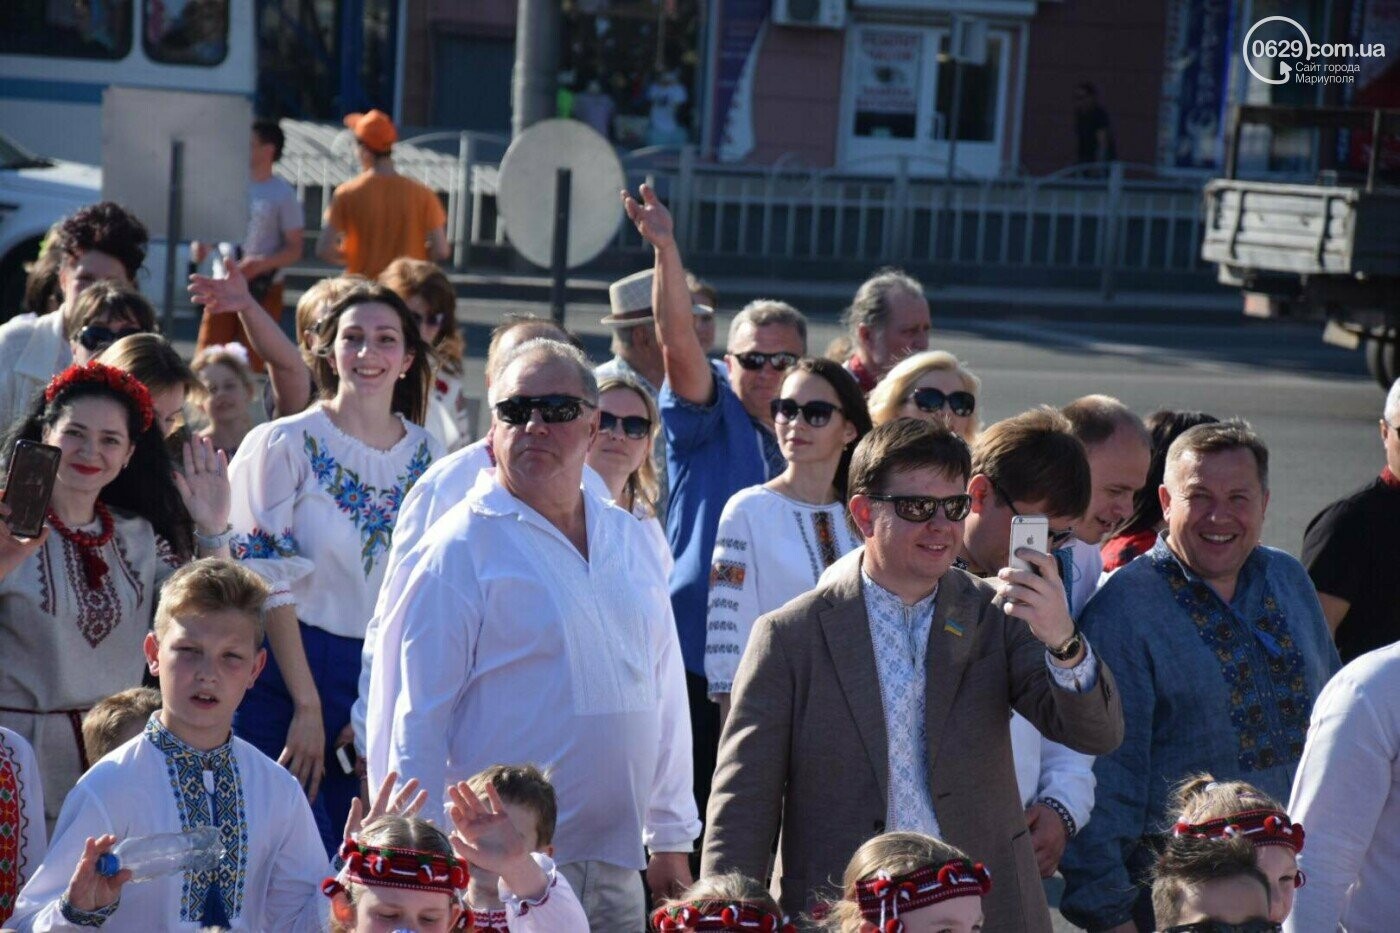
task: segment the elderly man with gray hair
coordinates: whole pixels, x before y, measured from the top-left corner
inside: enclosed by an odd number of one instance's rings
[[[1324,613],[1344,664],[1367,652],[1400,641],[1400,601],[1394,597],[1393,578],[1400,561],[1400,541],[1393,532],[1400,524],[1400,380],[1388,392],[1378,427],[1385,463],[1378,477],[1360,489],[1326,506],[1310,523],[1305,533],[1301,558],[1315,584]]]
[[[1287,799],[1302,753],[1313,703],[1340,663],[1310,579],[1294,557],[1259,543],[1268,500],[1268,450],[1245,422],[1237,420],[1192,427],[1171,444],[1159,496],[1167,525],[1153,549],[1112,575],[1078,617],[1085,635],[1116,676],[1124,710],[1125,740],[1115,751],[1096,759],[1097,797],[1090,823],[1071,843],[1060,866],[1067,884],[1061,907],[1066,919],[1090,931],[1154,930],[1146,882],[1161,833],[1175,820],[1170,805],[1172,787],[1188,776],[1207,772],[1220,781],[1245,780],[1276,799]]]
[[[868,394],[894,365],[907,356],[928,349],[931,326],[930,309],[921,284],[900,269],[887,267],[877,271],[860,286],[842,319],[847,328],[854,353],[844,364],[856,378],[863,392]]]
[[[390,772],[419,781],[429,795],[428,814],[440,814],[446,787],[502,760],[548,764],[560,803],[554,855],[596,929],[642,930],[646,924],[640,868],[658,896],[689,883],[688,855],[700,828],[692,793],[690,734],[681,657],[660,559],[639,521],[581,486],[586,452],[598,430],[598,385],[583,354],[565,343],[544,339],[525,342],[504,357],[491,386],[493,470],[482,470],[465,498],[432,525],[384,583],[381,624],[368,698],[368,769],[375,786]]]

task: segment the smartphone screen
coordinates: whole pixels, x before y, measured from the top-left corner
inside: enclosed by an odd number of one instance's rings
[[[9,471],[5,486],[4,500],[11,510],[6,523],[14,535],[26,538],[36,537],[42,531],[61,457],[60,448],[27,440],[17,440],[10,456]]]
[[[1035,568],[1026,561],[1015,556],[1018,548],[1029,548],[1044,554],[1049,554],[1049,537],[1048,518],[1043,515],[1020,515],[1012,517],[1008,553],[1008,566],[1015,569],[1029,570],[1035,573]]]

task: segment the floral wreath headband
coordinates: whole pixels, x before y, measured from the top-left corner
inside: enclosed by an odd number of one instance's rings
[[[413,849],[365,844],[353,839],[346,839],[338,853],[345,865],[338,876],[325,879],[321,886],[322,893],[329,898],[345,890],[345,885],[352,882],[373,886],[385,886],[445,893],[455,902],[460,901],[468,885],[469,873],[467,864],[457,857]]]
[[[88,384],[101,385],[128,397],[139,411],[143,432],[149,430],[154,422],[154,406],[149,392],[145,386],[125,371],[95,361],[91,361],[84,365],[72,365],[52,378],[44,390],[45,403],[51,403],[62,393],[76,386]]]
[[[974,863],[964,859],[954,859],[937,866],[927,866],[894,877],[882,871],[873,878],[856,884],[856,899],[863,918],[877,925],[880,933],[903,933],[905,927],[899,916],[901,912],[908,912],[949,899],[965,896],[985,896],[991,889],[990,871],[981,863]]]
[[[706,931],[760,931],[764,933],[795,933],[796,927],[785,917],[775,914],[756,904],[724,900],[701,900],[658,910],[652,915],[652,924],[655,930],[670,933],[683,930]]]
[[[1242,836],[1257,847],[1271,845],[1287,847],[1297,855],[1304,849],[1305,833],[1302,825],[1291,821],[1287,814],[1275,809],[1255,809],[1245,811],[1225,817],[1196,824],[1179,821],[1174,826],[1173,835],[1177,837],[1187,836],[1199,838],[1225,838]]]

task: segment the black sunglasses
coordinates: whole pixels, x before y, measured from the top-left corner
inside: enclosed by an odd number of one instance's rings
[[[775,423],[792,423],[800,416],[812,427],[823,427],[829,423],[834,412],[844,412],[840,407],[828,402],[816,400],[803,404],[789,398],[778,398],[770,401],[770,411]]]
[[[651,420],[642,416],[619,416],[613,413],[602,410],[599,416],[599,431],[612,433],[620,423],[624,435],[630,439],[642,439],[648,436],[652,424]]]
[[[731,354],[745,370],[755,371],[761,369],[767,362],[775,371],[782,372],[794,366],[800,357],[796,354],[785,352],[765,353],[756,351]]]
[[[1246,920],[1242,923],[1222,923],[1217,920],[1197,920],[1197,923],[1184,923],[1178,926],[1169,926],[1161,933],[1284,933],[1284,925],[1268,920]]]
[[[917,523],[925,523],[933,518],[941,506],[946,519],[956,522],[965,519],[970,511],[972,499],[970,495],[964,493],[945,497],[901,495],[886,495],[868,494],[867,498],[878,501],[893,503],[896,515],[906,521]]]
[[[496,416],[505,424],[517,426],[527,424],[535,410],[539,411],[543,422],[551,424],[571,422],[579,417],[582,406],[597,407],[592,403],[575,396],[563,394],[550,394],[542,396],[513,396],[499,401],[493,406]]]
[[[78,342],[90,352],[97,352],[104,349],[123,337],[144,332],[141,328],[131,328],[119,330],[113,330],[103,325],[90,325],[82,328],[77,337]]]
[[[1072,527],[1056,531],[1052,530],[1048,531],[1047,543],[1050,550],[1054,551],[1068,543],[1075,533]],[[989,479],[989,483],[996,494],[1015,516],[1021,516],[1012,499],[996,482]]]
[[[975,398],[972,393],[964,391],[956,391],[946,394],[937,388],[923,387],[915,390],[909,397],[920,411],[931,413],[940,411],[946,404],[953,414],[962,417],[971,416],[975,407]]]

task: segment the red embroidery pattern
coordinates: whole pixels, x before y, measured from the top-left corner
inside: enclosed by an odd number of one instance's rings
[[[59,592],[60,583],[51,564],[53,550],[49,545],[55,544],[62,555],[63,575],[76,607],[73,621],[91,646],[96,648],[121,622],[123,604],[117,588],[119,584],[135,595],[134,604],[140,606],[144,604],[145,589],[127,555],[120,535],[114,535],[111,541],[101,549],[111,572],[105,573],[98,588],[88,586],[86,567],[77,547],[65,539],[56,536],[43,548],[43,558],[40,562],[41,608],[50,615],[58,615],[60,609]],[[168,549],[160,556],[169,562]]]
[[[0,926],[4,925],[13,912],[19,890],[23,868],[22,851],[28,821],[22,810],[23,782],[16,759],[17,753],[0,735]]]
[[[746,574],[746,568],[743,564],[726,561],[716,561],[712,566],[710,581],[711,586],[724,586],[738,589],[742,588]]]
[[[824,567],[829,567],[841,556],[837,546],[836,533],[831,514],[827,512],[817,512],[812,514],[820,558]]]

